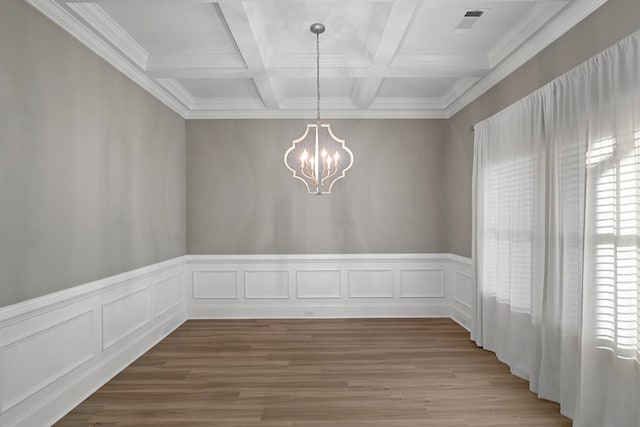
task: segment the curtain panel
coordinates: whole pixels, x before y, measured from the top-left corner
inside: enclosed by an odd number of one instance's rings
[[[475,126],[473,189],[473,264],[476,298],[472,339],[509,365],[513,373],[530,381],[530,388],[541,397],[561,403],[561,413],[574,418],[575,426],[640,426],[640,341],[640,32],[637,32],[508,108]]]

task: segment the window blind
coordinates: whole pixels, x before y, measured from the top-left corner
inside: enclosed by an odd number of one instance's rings
[[[621,357],[640,359],[640,131],[636,131],[633,135],[619,136],[601,139],[593,143],[587,157],[587,166],[595,170],[597,177],[594,194],[596,239],[595,264],[596,274],[595,282],[596,302],[596,336],[599,346],[613,351]]]

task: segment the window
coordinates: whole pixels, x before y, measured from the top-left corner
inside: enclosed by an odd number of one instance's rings
[[[596,300],[596,335],[599,346],[612,350],[621,357],[640,359],[640,130],[631,135],[602,139],[593,143],[587,157],[587,166],[596,175],[594,197],[591,203],[595,204],[595,216],[593,224],[596,234],[595,272]]]
[[[513,311],[532,314],[532,276],[533,239],[536,219],[533,207],[536,173],[540,173],[537,159],[532,155],[527,156],[523,154],[514,158],[504,159],[488,168],[485,184],[487,211],[485,249],[487,281],[484,295],[494,296],[499,303],[510,305]]]

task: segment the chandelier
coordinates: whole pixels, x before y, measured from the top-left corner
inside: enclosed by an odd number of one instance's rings
[[[309,30],[316,35],[317,82],[317,115],[315,123],[308,124],[304,133],[300,138],[293,140],[292,146],[285,152],[284,159],[285,164],[292,173],[293,177],[305,183],[309,194],[330,194],[333,186],[336,181],[344,177],[346,172],[353,165],[353,155],[350,149],[346,146],[345,141],[335,136],[332,131],[329,123],[322,123],[320,117],[319,42],[319,35],[325,31],[325,26],[320,23],[313,23]]]

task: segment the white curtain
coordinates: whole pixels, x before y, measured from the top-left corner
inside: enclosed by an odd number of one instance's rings
[[[576,427],[640,426],[640,249],[640,31],[475,127],[473,210],[473,256],[476,290],[475,323],[472,337],[480,346],[493,351],[518,375],[530,381],[530,388],[546,399],[560,402],[562,414],[574,417]]]

